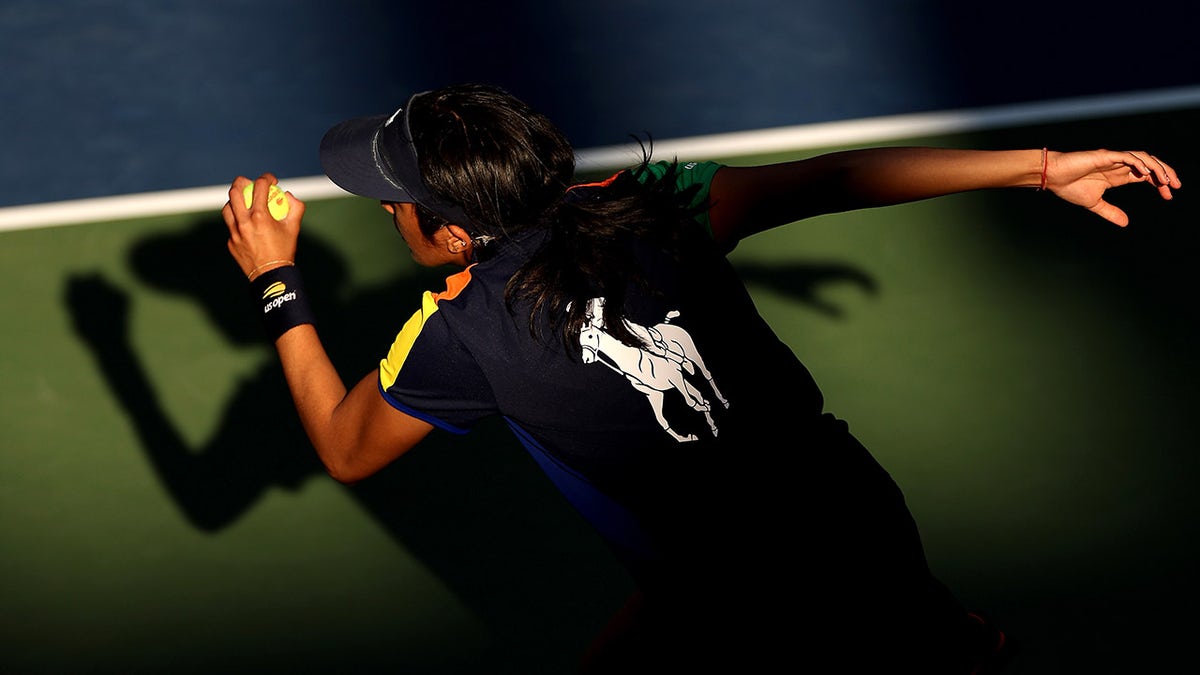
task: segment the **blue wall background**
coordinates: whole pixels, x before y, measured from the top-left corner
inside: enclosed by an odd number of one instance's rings
[[[0,206],[227,183],[234,176],[271,170],[281,177],[319,175],[315,149],[323,130],[347,116],[391,111],[413,91],[468,79],[502,84],[550,114],[580,148],[625,143],[632,132],[671,138],[902,113],[983,106],[1170,87],[1200,82],[1200,53],[1190,47],[1194,9],[1182,3],[1151,8],[1116,2],[967,3],[936,0],[871,0],[833,3],[810,0],[611,0],[604,2],[419,2],[283,0],[181,2],[138,0],[4,0],[0,5],[0,121],[7,143],[0,175]]]

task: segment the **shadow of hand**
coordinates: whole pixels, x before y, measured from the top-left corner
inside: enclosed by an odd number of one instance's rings
[[[851,283],[869,295],[878,294],[877,282],[869,275],[857,268],[841,264],[792,263],[768,264],[749,262],[735,265],[739,275],[749,284],[756,284],[764,286],[791,297],[828,317],[839,318],[844,314],[840,307],[820,298],[818,293],[821,288],[836,283]]]

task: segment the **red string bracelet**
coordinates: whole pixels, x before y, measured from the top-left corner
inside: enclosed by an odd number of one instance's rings
[[[1037,189],[1040,191],[1045,190],[1047,182],[1048,154],[1048,148],[1043,146],[1042,153],[1042,163],[1040,187]]]

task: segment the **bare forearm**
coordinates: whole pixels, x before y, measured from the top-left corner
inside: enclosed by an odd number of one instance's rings
[[[353,389],[348,389],[329,358],[313,325],[300,325],[278,337],[276,344],[286,380],[302,424],[309,439],[330,476],[341,482],[353,483],[372,474],[400,453],[381,453],[380,448],[371,437],[373,430],[370,415],[379,397],[368,376]],[[409,446],[387,444],[381,447],[406,450]]]
[[[1043,153],[1041,149],[1027,150],[993,151],[928,148],[879,148],[872,150],[849,151],[827,156],[827,161],[831,163],[829,188],[835,198],[844,199],[843,210],[875,206],[884,206],[979,189],[1040,186],[1043,166]]]
[[[276,182],[273,174],[266,173],[254,181],[256,198],[252,205],[247,205],[242,194],[251,181],[239,176],[233,182],[221,214],[229,230],[228,250],[249,279],[266,287],[257,289],[275,314],[263,315],[268,334],[279,336],[274,340],[288,386],[304,429],[329,474],[340,482],[354,482],[374,473],[412,447],[432,430],[432,424],[393,408],[378,392],[378,371],[369,372],[349,390],[329,359],[313,324],[302,293],[291,292],[285,297],[270,293],[274,287],[283,288],[285,279],[291,291],[300,291],[304,284],[293,268],[300,224],[306,205],[288,192],[289,212],[278,221],[265,205],[268,187]],[[284,308],[275,301],[295,303]]]
[[[976,189],[1011,187],[1036,187],[1040,185],[1043,162],[1042,150],[987,151],[910,147],[886,147],[831,153],[803,160],[752,167],[725,167],[712,180],[712,213],[715,235],[731,243],[753,233],[813,216],[857,209],[892,205]]]
[[[289,330],[277,339],[276,345],[286,380],[303,427],[325,465],[331,469],[339,464],[344,450],[336,441],[346,437],[345,430],[338,428],[337,409],[346,396],[347,388],[327,355],[314,327],[310,325],[302,325]]]
[[[887,147],[831,153],[803,160],[750,167],[725,167],[716,172],[710,187],[710,220],[715,240],[730,249],[742,238],[780,225],[823,214],[904,203],[966,191],[996,188],[1041,187],[1063,200],[1086,209],[1119,226],[1128,224],[1128,215],[1104,199],[1108,189],[1142,182],[1155,188],[1166,201],[1182,185],[1173,167],[1146,151],[1115,151],[1103,149],[1059,153],[1042,149],[994,151],[904,147]]]
[[[330,361],[312,325],[300,325],[283,334],[276,343],[286,379],[303,426],[328,473],[339,482],[352,483],[370,476],[412,448],[432,430],[432,425],[395,409],[385,402],[378,390],[378,374],[372,370],[348,390]]]

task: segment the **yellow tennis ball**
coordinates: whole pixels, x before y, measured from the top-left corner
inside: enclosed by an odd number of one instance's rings
[[[272,217],[277,220],[281,220],[287,216],[289,209],[289,203],[286,195],[277,184],[272,184],[269,189],[268,198],[268,205],[269,211]],[[249,183],[243,191],[246,207],[250,208],[253,202],[254,183]]]

